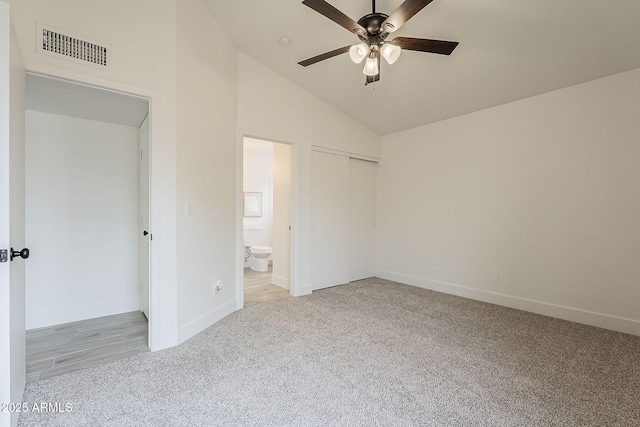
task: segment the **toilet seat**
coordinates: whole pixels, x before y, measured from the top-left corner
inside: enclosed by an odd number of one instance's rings
[[[272,252],[272,248],[268,246],[256,245],[258,246],[251,246],[250,249],[251,253],[255,255],[256,254],[269,254]]]

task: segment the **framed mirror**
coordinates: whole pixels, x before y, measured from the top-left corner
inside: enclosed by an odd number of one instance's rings
[[[262,216],[262,192],[243,192],[244,197],[243,208],[245,217],[258,217]]]

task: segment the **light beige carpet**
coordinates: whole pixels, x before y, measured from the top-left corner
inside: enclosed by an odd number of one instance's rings
[[[178,347],[155,353],[148,353],[96,367],[28,384],[24,401],[70,403],[73,412],[51,413],[23,413],[19,426],[451,426],[640,426],[640,338],[402,285],[374,278],[315,292],[309,296],[257,304],[233,314]]]

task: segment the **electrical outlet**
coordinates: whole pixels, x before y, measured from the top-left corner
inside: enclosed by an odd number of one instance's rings
[[[214,296],[222,290],[223,286],[223,282],[221,279],[217,279],[212,285],[212,295]]]
[[[491,282],[494,283],[498,283],[499,281],[499,272],[495,271],[492,271],[491,274]]]

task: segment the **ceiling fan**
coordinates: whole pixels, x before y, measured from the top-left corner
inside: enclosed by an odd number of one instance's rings
[[[372,13],[365,15],[356,22],[324,0],[304,0],[302,3],[358,36],[362,43],[355,44],[336,49],[300,62],[298,64],[305,67],[347,52],[354,63],[361,63],[366,57],[365,66],[363,72],[366,76],[365,85],[380,80],[380,59],[381,55],[390,64],[396,62],[400,55],[402,49],[426,52],[446,55],[450,55],[459,43],[456,42],[405,37],[397,37],[390,41],[385,41],[389,34],[397,30],[413,16],[434,0],[406,0],[390,15],[376,12],[375,0],[372,0]]]

